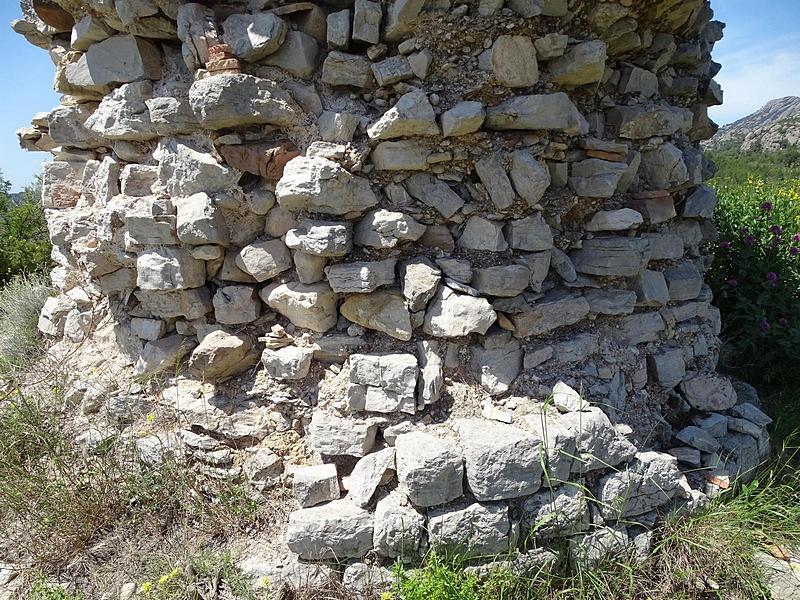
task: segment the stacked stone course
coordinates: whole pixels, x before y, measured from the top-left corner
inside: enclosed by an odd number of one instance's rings
[[[698,148],[716,129],[706,109],[723,101],[710,51],[723,33],[705,0],[479,0],[275,2],[268,0],[186,3],[179,0],[21,1],[24,16],[14,28],[51,54],[62,104],[18,132],[23,148],[50,152],[55,160],[43,164],[42,197],[54,246],[52,281],[61,294],[47,302],[39,326],[45,334],[80,343],[102,317],[112,319],[120,354],[138,376],[173,375],[176,363],[187,362],[162,395],[188,423],[174,439],[197,453],[218,451],[218,440],[233,441],[237,456],[212,472],[218,477],[245,477],[261,488],[292,482],[300,508],[289,515],[285,543],[301,561],[359,561],[344,574],[354,586],[385,574],[380,565],[397,557],[414,562],[432,544],[451,545],[479,557],[514,551],[520,569],[554,562],[548,541],[569,536],[572,560],[594,565],[609,548],[644,547],[658,510],[696,505],[752,468],[769,453],[766,418],[745,386],[716,375],[721,318],[704,281],[716,195],[705,183],[716,170]],[[269,445],[275,432],[291,432],[307,458]],[[302,563],[282,569],[290,580],[305,568]]]

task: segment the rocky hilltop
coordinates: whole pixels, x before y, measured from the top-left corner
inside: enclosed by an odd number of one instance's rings
[[[733,150],[741,152],[768,151],[776,151],[800,144],[800,97],[790,96],[771,101],[754,113],[720,129],[713,138],[704,144],[707,149],[720,150]]]
[[[23,2],[25,16],[14,28],[53,57],[62,104],[19,132],[22,146],[54,155],[43,171],[43,198],[54,246],[52,280],[61,293],[46,304],[39,328],[52,339],[51,353],[76,363],[69,396],[89,431],[87,445],[126,435],[153,464],[175,455],[210,477],[243,482],[256,493],[286,486],[294,495],[281,521],[248,549],[247,572],[278,582],[320,573],[354,586],[389,576],[385,567],[398,557],[413,563],[433,544],[460,548],[476,556],[502,555],[524,570],[555,564],[559,548],[569,548],[571,560],[592,566],[616,548],[647,549],[651,524],[672,507],[694,508],[769,453],[765,416],[716,371],[721,317],[704,282],[716,195],[705,183],[716,171],[698,145],[717,131],[706,109],[723,101],[711,52],[723,31],[706,0],[475,0],[452,4],[447,0],[185,3],[175,0]],[[173,413],[173,421],[143,436],[135,419],[156,405]],[[121,433],[105,419],[123,410],[128,417]]]

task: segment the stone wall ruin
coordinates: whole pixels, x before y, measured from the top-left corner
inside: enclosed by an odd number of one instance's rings
[[[720,318],[702,274],[711,263],[705,244],[714,239],[714,191],[704,183],[716,170],[698,148],[716,129],[706,109],[723,101],[711,52],[723,29],[704,0],[432,0],[284,2],[265,0],[195,3],[178,0],[24,1],[15,29],[51,54],[62,103],[18,133],[23,147],[53,154],[43,171],[43,201],[54,246],[52,280],[61,293],[46,304],[39,327],[60,344],[111,339],[118,363],[143,380],[132,392],[82,376],[73,395],[95,428],[121,399],[148,397],[152,375],[166,381],[158,401],[174,410],[180,427],[136,441],[152,461],[167,447],[202,465],[211,476],[248,480],[257,490],[291,484],[296,502],[271,556],[280,558],[251,570],[292,579],[318,561],[344,571],[346,584],[358,587],[395,559],[417,562],[427,547],[440,543],[483,557],[507,552],[521,568],[553,562],[552,539],[568,537],[572,560],[593,564],[610,548],[647,549],[649,530],[662,510],[695,506],[770,453],[765,417],[748,387],[717,375]]]

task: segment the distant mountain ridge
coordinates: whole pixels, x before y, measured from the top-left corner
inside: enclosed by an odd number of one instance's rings
[[[770,101],[756,112],[733,123],[721,128],[713,138],[704,144],[707,149],[718,150],[737,150],[741,152],[763,151],[774,152],[793,146],[800,145],[800,97],[789,96]]]

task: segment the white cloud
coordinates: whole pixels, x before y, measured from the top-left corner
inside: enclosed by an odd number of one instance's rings
[[[757,47],[750,46],[725,54],[718,54],[713,58],[722,64],[723,68],[716,78],[725,91],[725,102],[723,106],[710,109],[710,116],[720,124],[727,124],[754,112],[770,100],[791,95],[800,96],[800,49],[800,36],[794,35],[769,41]]]

